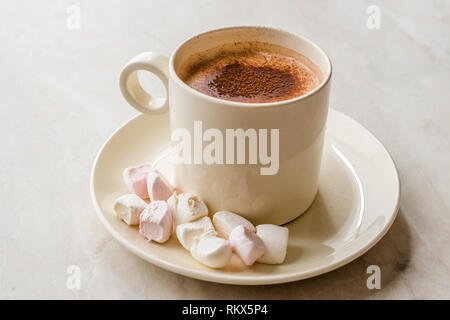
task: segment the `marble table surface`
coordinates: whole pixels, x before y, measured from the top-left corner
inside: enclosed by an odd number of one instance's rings
[[[0,40],[3,45],[0,51],[0,138],[1,191],[0,196],[0,298],[125,299],[383,299],[450,299],[450,3],[444,0],[422,1],[284,1],[215,1],[0,1]],[[123,64],[136,53],[150,50],[169,54],[179,42],[192,35],[212,28],[239,24],[276,26],[312,38],[328,52],[335,66],[330,106],[353,117],[376,135],[387,147],[398,166],[402,184],[402,196],[399,214],[391,229],[377,245],[357,260],[337,270],[315,278],[286,284],[260,287],[243,287],[209,283],[184,277],[158,268],[133,255],[112,238],[97,218],[89,195],[89,175],[94,156],[104,141],[117,127],[137,113],[125,103],[118,89],[118,74]],[[376,264],[381,268],[381,289],[367,289],[367,266]],[[80,289],[67,287],[68,268],[71,264],[79,267],[81,278]],[[376,5],[380,12],[379,29],[367,22],[371,15],[370,5]]]

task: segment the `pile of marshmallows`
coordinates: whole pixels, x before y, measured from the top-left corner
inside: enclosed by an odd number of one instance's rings
[[[222,268],[229,262],[233,250],[247,266],[251,266],[255,262],[270,264],[281,264],[285,259],[289,232],[287,228],[269,224],[262,224],[255,227],[250,221],[234,213],[226,211],[221,211],[214,213],[212,221],[208,216],[208,209],[204,202],[194,195],[189,193],[177,194],[174,188],[159,171],[152,169],[150,165],[145,164],[135,167],[126,168],[123,173],[123,178],[128,189],[134,193],[121,196],[115,201],[113,209],[115,214],[129,225],[139,225],[139,232],[150,241],[161,243],[166,242],[174,231],[180,243],[197,260],[207,266],[214,268]],[[150,204],[143,200],[150,199]]]

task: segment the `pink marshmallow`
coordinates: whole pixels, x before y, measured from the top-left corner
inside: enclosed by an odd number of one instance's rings
[[[147,179],[147,191],[151,201],[160,200],[167,201],[170,196],[174,193],[174,188],[165,178],[158,170],[154,170],[148,174]]]
[[[173,221],[171,213],[169,207],[165,201],[152,201],[142,212],[140,216],[140,221],[139,232],[149,240],[152,240],[157,242],[162,243],[166,242],[170,237],[172,233],[173,227]]]
[[[239,225],[231,231],[229,238],[230,244],[232,248],[247,266],[251,265],[259,258],[265,253],[265,247],[264,243],[260,237],[243,225]]]
[[[143,199],[149,198],[147,187],[147,178],[148,174],[152,169],[151,165],[143,164],[136,167],[132,167],[126,168],[123,172],[123,178],[127,187],[129,191],[134,193]]]

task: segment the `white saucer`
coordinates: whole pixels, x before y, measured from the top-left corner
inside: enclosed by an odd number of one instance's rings
[[[179,243],[174,235],[166,244],[148,243],[138,232],[137,227],[129,227],[114,216],[112,212],[113,200],[127,191],[122,180],[122,171],[126,167],[143,163],[153,163],[166,174],[171,174],[168,153],[170,142],[169,115],[155,116],[139,115],[129,121],[112,134],[99,151],[93,165],[91,177],[91,194],[98,216],[110,233],[127,248],[142,258],[162,268],[190,277],[214,282],[245,285],[256,285],[282,283],[308,278],[330,271],[350,262],[363,254],[380,240],[394,221],[398,209],[400,194],[400,187],[398,175],[394,162],[382,144],[368,131],[354,120],[335,110],[330,110],[327,127],[326,145],[325,149],[318,194],[311,208],[299,218],[286,225],[290,230],[289,245],[285,263],[281,265],[267,265],[258,263],[248,268],[234,254],[230,263],[226,268],[217,270],[206,267],[195,261]]]

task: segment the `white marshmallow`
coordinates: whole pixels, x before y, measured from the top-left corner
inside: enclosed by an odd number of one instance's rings
[[[289,232],[288,228],[270,224],[264,224],[256,226],[256,233],[263,241],[266,249],[265,254],[260,257],[257,262],[268,264],[281,264],[285,260],[287,248]]]
[[[174,215],[175,225],[177,225],[193,221],[208,215],[208,209],[205,203],[196,196],[192,194],[188,193],[184,193],[177,195],[174,193],[168,200],[168,204],[172,211],[173,217]]]
[[[228,241],[222,238],[217,237],[209,234],[205,234],[199,237],[194,237],[194,238],[190,252],[193,257],[200,262],[212,268],[221,268],[225,266],[229,261],[231,257],[231,249]]]
[[[239,225],[243,225],[249,229],[250,231],[255,232],[256,230],[253,224],[249,221],[243,217],[234,213],[226,211],[220,211],[215,213],[213,217],[213,223],[219,235],[220,236],[226,239],[228,239],[231,232],[234,229]]]
[[[145,201],[135,194],[126,194],[116,199],[113,206],[113,211],[117,217],[121,219],[129,225],[138,225],[140,220],[140,215],[147,205]]]
[[[185,249],[190,250],[195,237],[199,237],[206,233],[216,236],[217,234],[214,229],[213,225],[210,218],[206,216],[196,221],[188,223],[181,224],[176,227],[176,234],[179,241]]]

